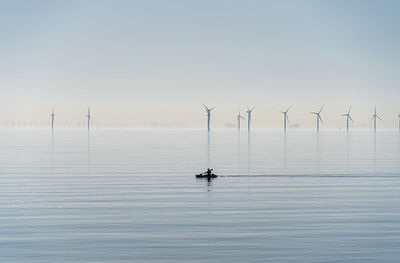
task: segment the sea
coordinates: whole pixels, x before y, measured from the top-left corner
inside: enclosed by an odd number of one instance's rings
[[[161,129],[55,129],[53,133],[47,129],[20,129],[2,128],[0,132],[0,262],[272,262],[276,263],[285,262],[400,262],[400,134],[394,130],[356,130],[348,132],[336,130],[290,130],[286,133],[278,130],[255,130],[250,132],[231,130]],[[203,172],[210,167],[219,177],[212,180],[196,179],[194,175]]]

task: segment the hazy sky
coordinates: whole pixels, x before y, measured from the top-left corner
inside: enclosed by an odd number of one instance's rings
[[[334,128],[346,125],[344,118],[339,116],[347,111],[349,105],[353,104],[353,117],[358,124],[369,124],[375,103],[383,120],[379,125],[389,128],[397,126],[396,114],[400,109],[400,7],[400,1],[189,1],[84,1],[10,1],[0,0],[0,123],[11,121],[45,123],[50,120],[49,114],[53,105],[58,124],[84,122],[87,106],[92,106],[94,123],[115,122],[147,127],[153,122],[165,122],[200,127],[206,124],[202,103],[217,107],[212,114],[212,125],[221,127],[228,123],[235,123],[237,110],[247,105],[256,106],[253,117],[254,127],[280,127],[282,122],[281,110],[293,104],[289,117],[293,123],[298,123],[303,127],[313,126],[316,118],[308,112],[318,110],[322,103],[326,105],[322,116],[326,127]]]

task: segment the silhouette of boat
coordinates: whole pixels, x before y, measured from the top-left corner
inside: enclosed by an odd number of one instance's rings
[[[199,174],[196,175],[196,178],[205,178],[210,179],[218,177],[218,176],[212,173],[213,169],[208,168],[206,172]]]
[[[204,178],[209,179],[218,177],[218,175],[216,175],[212,173],[213,174],[201,173],[203,174],[198,174],[197,173],[196,178]]]

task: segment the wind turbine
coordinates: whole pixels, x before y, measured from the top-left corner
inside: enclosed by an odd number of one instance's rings
[[[238,125],[237,123],[238,127],[238,131],[240,131],[240,120],[245,118],[241,116],[240,112],[239,110],[237,117],[237,121]]]
[[[372,118],[374,121],[374,130],[376,133],[376,118],[381,119],[379,120],[383,120],[377,115],[376,111],[376,107],[375,105],[375,110],[373,116],[372,114]]]
[[[87,119],[88,117],[87,122],[87,127],[89,131],[90,129],[90,124],[91,118],[90,107],[88,108]]]
[[[247,112],[248,118],[248,132],[250,132],[251,117],[251,114],[255,107],[254,107],[250,110],[249,106],[248,108],[247,106],[248,110],[245,112]]]
[[[53,132],[54,129],[54,121],[55,117],[54,110],[52,107],[52,113],[50,114],[51,118],[51,128]]]
[[[287,126],[286,121],[289,122],[289,119],[287,114],[291,107],[290,105],[289,108],[285,111],[281,111],[281,113],[285,116],[283,117],[284,123],[284,132],[286,132]]]
[[[342,115],[340,116],[344,116],[346,117],[347,131],[348,133],[349,129],[349,118],[354,124],[354,122],[350,115],[351,107],[351,105],[348,112],[348,113]]]
[[[400,131],[400,114],[399,112],[397,117],[399,118],[399,133]]]
[[[320,120],[323,125],[323,123],[322,119],[320,115],[320,114],[324,106],[323,104],[322,106],[318,112],[311,112],[309,113],[314,114],[316,115],[317,127],[317,133],[319,130],[319,122]]]
[[[205,107],[207,115],[206,114],[207,118],[207,130],[210,131],[210,112],[216,107],[212,107],[211,109],[207,107],[207,106],[203,104],[204,108]]]

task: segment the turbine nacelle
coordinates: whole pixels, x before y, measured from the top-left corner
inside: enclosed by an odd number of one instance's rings
[[[287,114],[287,113],[290,109],[292,106],[292,105],[288,107],[286,111],[281,111],[281,113],[286,114]]]
[[[88,108],[88,112],[86,116],[87,116],[89,120],[91,119],[91,115],[90,108]]]
[[[316,115],[317,116],[317,120],[318,118],[321,122],[322,124],[323,122],[323,121],[320,115],[320,113],[316,112],[309,112]]]
[[[322,121],[321,122],[323,125],[323,121],[320,115],[320,114],[322,111],[324,107],[324,106],[323,104],[318,112],[310,112],[311,114],[315,114],[317,118],[317,130],[318,128],[318,121]]]
[[[350,119],[353,123],[354,123],[353,119],[352,119],[350,114],[352,106],[350,106],[349,111],[347,113],[340,115]]]
[[[245,119],[242,115],[241,117],[240,110],[237,116],[238,119]]]
[[[376,110],[376,106],[375,107],[373,116],[372,114],[372,119],[376,118],[375,119],[377,118],[381,120],[382,120],[377,114]]]
[[[286,111],[282,111],[280,112],[284,115],[284,119],[288,121],[289,122],[290,122],[288,116],[288,114],[287,114],[290,109],[292,106],[292,105],[288,107]]]
[[[208,112],[212,111],[215,107],[215,106],[211,108],[211,109],[207,107],[207,106],[203,104],[203,105],[205,108],[207,112]]]
[[[255,108],[254,106],[251,110],[249,109],[251,108],[247,107],[248,110],[246,111],[249,115]]]
[[[372,117],[372,119],[377,118],[380,120],[381,120],[383,119],[378,116],[379,115],[374,114]]]

